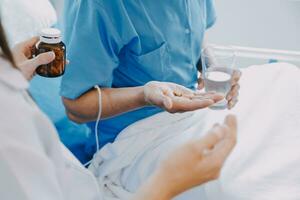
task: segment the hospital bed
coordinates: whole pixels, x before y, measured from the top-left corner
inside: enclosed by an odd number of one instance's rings
[[[231,47],[236,51],[237,59],[236,63],[238,64],[238,67],[245,68],[252,65],[256,65],[270,63],[280,62],[284,62],[293,64],[297,66],[300,66],[300,51],[291,51],[285,50],[271,49],[259,48],[242,46],[238,46],[230,45],[230,47]],[[219,48],[220,49],[226,51],[226,46],[222,46],[217,44],[213,44]]]
[[[90,168],[97,177],[102,193],[109,197],[109,193],[104,192],[108,190],[120,199],[126,199],[143,184],[158,166],[161,160],[165,159],[170,151],[186,142],[203,136],[213,124],[222,122],[227,114],[235,114],[238,119],[238,143],[223,168],[220,178],[216,181],[195,188],[179,196],[176,200],[264,200],[300,200],[300,194],[300,153],[300,70],[294,65],[281,62],[275,63],[254,65],[241,69],[243,75],[240,81],[241,88],[238,103],[233,110],[216,111],[208,109],[201,109],[196,111],[180,114],[171,114],[163,112],[137,122],[124,129],[113,143],[105,146],[96,154]]]

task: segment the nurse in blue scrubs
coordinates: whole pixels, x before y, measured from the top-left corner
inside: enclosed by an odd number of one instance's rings
[[[94,130],[95,125],[94,121],[97,117],[98,96],[92,88],[98,84],[104,93],[109,93],[108,88],[115,92],[112,96],[103,100],[109,104],[112,98],[121,99],[125,102],[132,101],[127,92],[123,91],[124,88],[135,90],[151,81],[172,82],[194,90],[198,80],[198,64],[205,31],[215,23],[216,17],[213,0],[166,0],[162,1],[144,0],[68,0],[65,6],[65,39],[68,49],[68,56],[70,63],[62,80],[61,89],[61,94],[64,98],[64,103],[70,118],[77,122],[86,123]],[[113,141],[120,132],[129,125],[137,121],[162,111],[161,107],[170,112],[166,106],[153,103],[159,107],[140,105],[133,103],[129,106],[125,104],[128,108],[126,113],[103,120],[100,125],[100,142],[101,146]],[[87,140],[84,150],[86,157],[78,158],[83,162],[89,159],[96,150],[94,138],[92,134]],[[232,107],[237,101],[238,82],[233,84],[228,106]],[[119,103],[112,101],[110,113],[115,113],[111,110],[118,110]],[[175,110],[175,112],[187,110]]]

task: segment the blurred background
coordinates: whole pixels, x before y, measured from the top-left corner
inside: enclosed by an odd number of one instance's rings
[[[280,61],[293,63],[300,66],[300,0],[218,0],[215,1],[218,19],[216,24],[212,29],[208,31],[208,42],[217,44],[218,45],[230,45],[237,46],[238,52],[238,57],[237,64],[241,67],[247,67],[254,64],[261,64]]]
[[[235,46],[239,54],[238,66],[242,67],[246,67],[253,64],[260,64],[281,61],[289,62],[300,65],[300,0],[215,0],[218,19],[214,27],[208,31],[208,42],[220,45],[228,45]],[[10,31],[9,36],[11,46],[27,37],[37,33],[40,28],[51,25],[55,25],[58,19],[62,16],[64,0],[0,0],[0,7],[4,25],[7,30]]]
[[[286,50],[300,51],[300,0],[217,0],[215,1],[218,17],[217,24],[210,30],[208,40],[211,42],[223,45],[233,45]],[[48,1],[50,1],[60,17],[63,11],[63,0],[0,0],[1,6],[8,9],[2,9],[2,15],[8,16],[3,20],[5,21],[9,20],[9,12],[13,15],[21,12],[17,12],[19,8],[25,9],[29,6],[33,7],[30,11],[38,17],[48,14],[50,19],[53,18],[50,8],[44,8]]]
[[[216,0],[216,5],[218,20],[216,26],[210,30],[208,36],[209,41],[215,43],[225,45],[233,45],[254,47],[276,49],[300,51],[300,0]]]

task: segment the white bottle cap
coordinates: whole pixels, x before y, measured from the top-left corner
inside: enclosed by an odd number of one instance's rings
[[[55,28],[45,28],[44,30],[43,28],[40,34],[40,41],[48,44],[57,44],[61,42],[62,41],[61,36],[61,31]]]

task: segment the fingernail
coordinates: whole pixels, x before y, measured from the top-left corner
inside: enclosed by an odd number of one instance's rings
[[[55,54],[52,50],[50,53],[49,51],[49,55],[52,56],[50,57],[54,59],[55,58]]]

